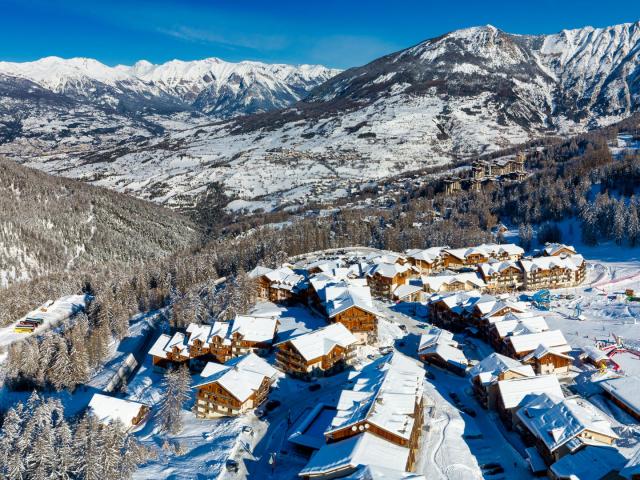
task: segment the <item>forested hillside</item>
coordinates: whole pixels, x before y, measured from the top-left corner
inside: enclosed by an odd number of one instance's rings
[[[179,214],[127,196],[72,180],[53,177],[38,171],[20,166],[8,160],[0,159],[0,289],[18,281],[94,265],[136,261],[161,257],[197,242],[199,238],[199,229],[194,223]]]

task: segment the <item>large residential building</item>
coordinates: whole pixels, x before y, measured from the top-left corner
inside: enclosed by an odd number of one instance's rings
[[[355,351],[358,340],[342,323],[335,323],[326,327],[307,333],[298,336],[277,344],[276,360],[279,368],[292,375],[307,379],[317,376],[326,376],[346,368],[351,365],[355,357]]]
[[[176,332],[173,336],[161,335],[151,348],[149,352],[153,360],[153,365],[159,368],[165,368],[169,365],[188,362],[192,369],[199,370],[209,361],[223,363],[234,357],[240,356],[253,351],[261,355],[267,354],[270,350],[277,331],[278,321],[275,317],[258,317],[246,315],[238,315],[232,322],[215,322],[211,324],[191,324],[186,328],[186,333]]]
[[[417,269],[417,272],[421,275],[429,275],[441,271],[444,267],[442,256],[442,252],[446,247],[433,247],[426,249],[414,249],[406,251],[406,256],[410,264]]]
[[[397,262],[391,263],[381,261],[378,263],[374,263],[366,273],[367,282],[374,296],[391,298],[393,293],[396,288],[407,283],[417,273],[410,264]]]
[[[271,386],[278,372],[264,360],[253,353],[250,353],[241,357],[237,357],[224,364],[211,362],[206,365],[200,375],[196,377],[194,387],[197,391],[194,409],[197,417],[208,418],[237,415],[256,408],[266,399]]]
[[[486,283],[477,272],[465,272],[449,275],[435,275],[422,277],[423,288],[426,293],[442,293],[458,291],[463,291],[482,290],[486,289]]]
[[[622,377],[608,379],[598,383],[608,397],[621,408],[638,420],[640,420],[640,377],[636,376],[624,376]]]
[[[415,465],[423,422],[423,397],[425,370],[418,362],[398,352],[394,352],[375,361],[353,377],[352,389],[343,391],[338,401],[336,414],[325,432],[327,444],[316,453],[301,475],[309,476],[321,463],[329,467],[328,463],[320,460],[326,457],[328,453],[352,444],[363,442],[379,445],[384,450],[394,453],[397,458],[388,465],[373,462],[373,465],[386,466],[402,471],[411,471]],[[331,470],[322,468],[323,476]]]
[[[308,284],[304,275],[295,272],[290,268],[286,266],[274,269],[258,266],[249,273],[249,277],[257,281],[258,297],[263,300],[267,300],[276,303],[284,303],[304,300],[308,289]]]
[[[546,348],[550,348],[559,353],[566,354],[572,350],[568,344],[561,330],[549,330],[537,333],[524,333],[520,335],[510,336],[506,337],[505,342],[505,353],[513,358],[522,360],[531,353],[536,351],[540,345],[544,345]]]
[[[535,290],[547,288],[563,288],[572,287],[581,284],[586,277],[586,263],[581,255],[573,255],[564,257],[558,256],[545,256],[522,260],[520,263],[522,267],[524,276],[523,288],[526,290]]]
[[[493,260],[498,261],[516,261],[522,258],[524,254],[524,250],[520,247],[514,244],[485,244],[474,247],[453,249],[444,249],[442,253],[444,268],[451,269],[475,268],[476,266]]]

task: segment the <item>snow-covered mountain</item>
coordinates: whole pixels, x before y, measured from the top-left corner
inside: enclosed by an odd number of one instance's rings
[[[224,182],[228,191],[244,199],[233,206],[264,206],[336,196],[361,183],[414,169],[489,152],[547,134],[568,134],[615,122],[638,110],[640,95],[640,22],[598,29],[590,27],[543,36],[512,35],[488,25],[456,31],[378,59],[366,65],[344,71],[311,90],[303,100],[287,108],[233,118],[225,122],[212,123],[183,113],[170,116],[157,111],[132,126],[128,117],[106,116],[107,130],[92,116],[81,128],[59,127],[60,115],[14,122],[18,127],[5,128],[6,145],[0,145],[0,152],[50,172],[73,176],[172,205],[188,203],[212,181]],[[191,80],[175,81],[173,71],[195,71],[193,77],[204,83],[201,71],[215,68],[196,63],[186,69],[180,64],[155,67],[147,64],[118,68],[119,73],[167,95],[209,111],[226,111],[225,91],[234,89],[236,72],[227,75],[216,69],[216,78],[227,78],[222,87],[190,91]],[[302,68],[293,73],[273,66],[270,74],[276,83],[295,76],[296,82],[307,78]],[[101,135],[90,134],[91,146],[83,139],[87,131],[109,132]],[[162,136],[148,126],[161,125]],[[57,111],[68,112],[70,108],[59,106]]]
[[[175,60],[159,65],[154,65],[146,61],[140,61],[132,66],[109,67],[93,59],[83,58],[64,59],[56,57],[48,57],[32,62],[18,63],[0,62],[0,85],[15,83],[17,79],[31,82],[51,94],[57,94],[78,101],[129,113],[154,112],[164,113],[193,110],[223,118],[286,107],[299,100],[311,89],[339,72],[322,66],[303,65],[297,66],[251,62],[229,63],[216,58],[188,62]]]

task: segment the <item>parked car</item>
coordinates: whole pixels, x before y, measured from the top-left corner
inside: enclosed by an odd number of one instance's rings
[[[308,388],[308,390],[314,392],[312,391],[317,391],[321,389],[322,388],[321,384],[317,383],[313,383],[315,384],[311,384]]]
[[[282,403],[278,400],[270,400],[266,403],[265,408],[267,412],[269,412],[274,410],[280,406],[281,404]]]
[[[477,412],[473,409],[469,407],[465,406],[463,408],[462,406],[462,411],[472,417],[476,417],[477,416]]]

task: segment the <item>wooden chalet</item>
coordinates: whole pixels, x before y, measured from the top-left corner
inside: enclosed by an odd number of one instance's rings
[[[264,360],[253,353],[234,358],[223,365],[211,362],[207,364],[201,374],[196,378],[194,387],[197,391],[194,409],[196,416],[202,418],[209,418],[238,415],[254,409],[266,400],[271,385],[276,377],[277,371]]]
[[[262,356],[266,355],[270,352],[276,335],[279,322],[275,317],[259,317],[247,315],[237,315],[233,320],[229,334],[231,341],[231,353],[233,357],[245,355],[252,352]]]
[[[576,286],[582,283],[586,276],[586,263],[581,255],[575,255],[567,257],[547,256],[520,261],[524,274],[524,284],[523,288],[527,290],[536,290],[544,288],[564,288]]]
[[[408,263],[389,263],[381,262],[373,265],[366,273],[367,282],[374,296],[392,298],[393,291],[399,286],[408,283],[409,280],[415,276],[415,271]]]
[[[444,268],[442,257],[442,250],[447,247],[434,247],[426,249],[415,249],[406,251],[406,256],[411,266],[413,266],[420,275],[430,275],[439,272]]]
[[[549,330],[548,325],[544,317],[537,316],[532,312],[527,311],[523,312],[510,312],[503,316],[486,317],[487,322],[484,326],[487,334],[486,337],[494,349],[499,352],[508,352],[506,339],[511,336],[526,334],[538,333]]]
[[[291,375],[306,379],[310,379],[315,376],[327,376],[342,370],[351,365],[355,358],[355,350],[358,340],[342,323],[335,323],[328,326],[293,338],[277,344],[276,360],[279,368]]]
[[[418,362],[398,352],[395,352],[375,361],[363,369],[354,380],[355,389],[343,391],[338,402],[337,413],[332,422],[325,432],[326,441],[330,445],[366,432],[382,439],[390,444],[408,449],[404,470],[411,471],[417,458],[420,436],[424,420],[423,415],[423,395],[425,371]]]
[[[526,442],[534,445],[547,465],[551,465],[566,455],[575,453],[588,445],[595,446],[612,446],[618,437],[613,431],[610,422],[602,412],[586,400],[579,397],[573,397],[562,399],[544,394],[533,396],[517,411],[518,424]]]
[[[510,336],[505,339],[505,353],[513,358],[521,360],[538,349],[540,345],[551,348],[560,353],[566,354],[572,350],[568,344],[561,330],[548,330],[537,333],[524,333],[519,335],[515,335]]]
[[[496,402],[496,408],[500,416],[507,426],[511,426],[518,421],[516,414],[521,407],[537,395],[545,394],[558,401],[564,398],[563,392],[557,377],[554,375],[544,375],[522,378],[514,378],[506,380],[498,381],[498,388]]]
[[[152,365],[156,368],[164,369],[171,365],[188,363],[191,357],[188,343],[188,339],[184,333],[177,332],[172,336],[164,334],[160,335],[149,351],[152,358]]]
[[[543,256],[556,256],[563,257],[576,255],[577,253],[574,247],[572,246],[556,243],[547,243],[543,250]]]
[[[550,347],[541,344],[532,352],[521,359],[523,363],[531,365],[537,375],[552,374],[567,374],[573,362],[573,358],[567,354]]]
[[[444,249],[442,252],[442,259],[444,268],[451,269],[461,269],[473,267],[484,263],[488,263],[492,260],[499,261],[516,261],[522,258],[524,251],[522,248],[514,244],[485,244],[474,247],[453,249]]]
[[[492,353],[481,361],[470,370],[469,374],[474,393],[481,405],[486,408],[491,409],[496,409],[496,402],[498,391],[498,382],[500,381],[520,378],[533,377],[535,373],[530,365],[525,365],[518,361],[497,353]]]
[[[489,263],[479,265],[479,271],[488,291],[499,293],[504,292],[508,292],[520,289],[524,284],[524,272],[519,262],[510,261]]]
[[[295,272],[288,267],[284,266],[277,269],[271,269],[259,266],[249,273],[249,277],[256,282],[259,299],[270,301],[274,303],[288,303],[302,301],[306,301],[308,286],[305,276]]]
[[[417,353],[419,359],[425,363],[447,370],[459,375],[464,376],[468,365],[468,361],[462,350],[459,347],[458,342],[454,340],[452,332],[435,327],[431,327],[428,331],[421,335]]]

